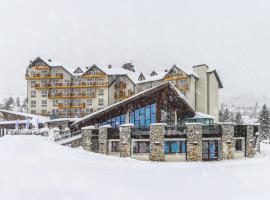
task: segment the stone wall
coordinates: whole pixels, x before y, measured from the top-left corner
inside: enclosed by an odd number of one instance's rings
[[[84,150],[89,151],[91,151],[91,147],[92,141],[91,143],[92,131],[96,128],[93,126],[87,126],[89,127],[84,127],[80,130],[82,130],[81,145],[82,146]]]
[[[202,124],[200,123],[187,123],[187,161],[202,161]]]
[[[124,124],[126,125],[121,125],[120,128],[120,157],[130,157],[131,155],[131,133],[133,125],[131,124]]]
[[[104,154],[108,154],[108,141],[107,136],[108,132],[108,128],[110,128],[110,126],[106,125],[104,126],[99,127],[99,153]]]
[[[161,123],[159,124],[151,124],[150,127],[150,160],[153,161],[163,161],[165,160],[164,145],[164,140],[165,128],[166,124]]]
[[[232,123],[223,123],[221,124],[222,136],[222,147],[223,151],[222,156],[223,159],[233,159],[234,157],[234,124]]]

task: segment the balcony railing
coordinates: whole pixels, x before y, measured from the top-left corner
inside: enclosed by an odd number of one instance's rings
[[[116,88],[114,89],[125,89],[126,87],[126,83],[125,83],[121,81],[117,83],[116,83],[114,87]]]
[[[46,79],[63,79],[63,74],[57,73],[59,74],[41,74],[37,73],[39,74],[35,74],[31,75],[27,74],[25,76],[26,80],[31,80]]]
[[[59,89],[66,88],[87,88],[104,87],[108,87],[108,82],[83,82],[81,83],[68,83],[62,84],[64,83],[58,83],[52,84],[48,87],[51,88],[61,88]]]
[[[39,70],[49,70],[51,68],[48,66],[34,66],[34,69]]]
[[[122,100],[130,97],[133,96],[134,92],[133,92],[131,93],[130,93],[126,95],[125,93],[123,94],[116,94],[114,95],[114,99],[118,100]]]
[[[68,108],[68,109],[73,108],[83,108],[81,109],[85,108],[85,103],[77,104],[72,104],[64,105],[63,103],[59,103],[58,106],[59,109],[63,109]]]
[[[105,78],[108,76],[106,74],[98,72],[93,73],[84,75],[82,75],[82,78]]]
[[[181,74],[171,74],[166,76],[164,80],[167,81],[174,80],[178,80],[187,79],[187,75],[183,74],[179,73]]]
[[[95,98],[95,94],[90,94],[82,93],[78,94],[72,93],[66,94],[60,93],[57,93],[53,94],[49,94],[48,97],[50,99],[62,99],[69,98],[73,99],[78,98]]]
[[[208,136],[217,135],[221,135],[222,133],[221,126],[219,125],[206,125],[202,127],[202,134],[205,135],[210,135]]]

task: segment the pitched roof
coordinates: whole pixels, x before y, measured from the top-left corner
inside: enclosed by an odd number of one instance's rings
[[[100,116],[104,114],[105,113],[109,113],[116,109],[117,109],[122,106],[123,106],[129,102],[133,102],[135,100],[145,96],[147,94],[153,93],[153,94],[162,89],[167,88],[168,88],[174,92],[181,102],[182,103],[187,107],[188,111],[189,112],[193,114],[194,117],[195,112],[191,105],[188,102],[185,97],[172,83],[168,82],[167,82],[158,86],[145,90],[134,95],[124,100],[111,105],[107,107],[90,114],[76,121],[72,124],[74,126],[87,120],[90,120],[98,116]]]

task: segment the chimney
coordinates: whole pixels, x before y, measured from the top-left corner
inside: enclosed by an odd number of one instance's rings
[[[165,72],[168,72],[167,68],[166,70],[165,68]]]
[[[112,67],[111,63],[110,65],[109,63],[108,68],[111,69]]]
[[[52,60],[50,59],[47,60],[50,62],[52,62]]]

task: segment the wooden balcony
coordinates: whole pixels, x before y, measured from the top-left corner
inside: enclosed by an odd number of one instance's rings
[[[83,82],[79,84],[73,83],[64,83],[66,84],[61,83],[57,83],[53,85],[50,85],[49,88],[59,89],[72,88],[94,88],[103,87],[107,87],[109,86],[108,82],[95,82],[91,83],[85,82]]]
[[[49,70],[51,68],[48,66],[34,66],[34,69],[39,70]]]
[[[178,80],[187,79],[187,75],[183,74],[171,74],[167,75],[164,79],[165,81]]]
[[[108,76],[106,74],[97,72],[96,73],[86,74],[87,75],[82,75],[82,78],[105,78]]]
[[[115,90],[116,89],[126,89],[126,83],[125,83],[121,81],[117,83],[114,85]]]
[[[30,75],[26,74],[25,76],[26,80],[33,80],[48,79],[63,79],[63,74],[54,74],[56,75],[48,74],[42,75],[38,73],[39,74]]]
[[[114,95],[114,99],[119,100],[123,100],[132,96],[133,95],[134,95],[133,91],[132,93],[127,94],[123,93],[125,94],[116,94]]]
[[[73,93],[65,94],[61,93],[58,93],[54,94],[49,94],[48,98],[51,99],[69,99],[84,98],[95,98],[95,94],[89,94],[83,93],[77,94]]]
[[[48,89],[49,88],[49,84],[35,84],[35,89],[39,90],[40,89]]]
[[[58,106],[59,109],[63,109],[67,108],[68,109],[79,108],[84,109],[86,107],[85,104],[86,103],[82,103],[78,105],[75,104],[65,105],[63,103],[59,103]]]
[[[186,85],[177,85],[176,87],[181,91],[187,91],[189,89],[188,84],[184,84]]]

